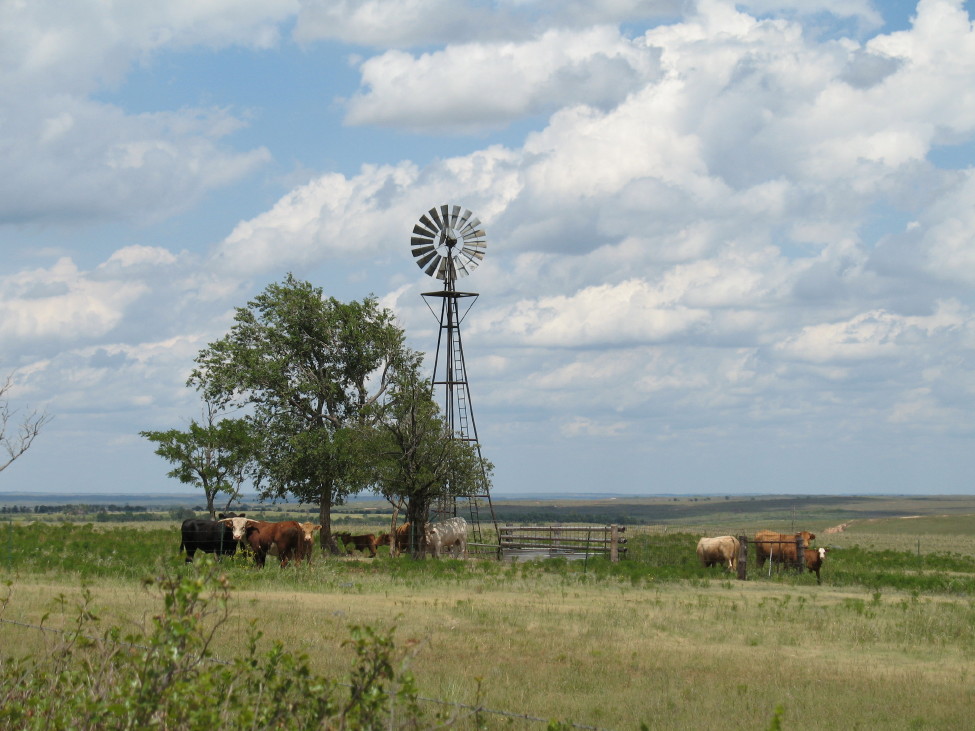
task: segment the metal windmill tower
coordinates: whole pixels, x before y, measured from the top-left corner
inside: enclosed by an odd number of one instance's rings
[[[481,451],[471,402],[460,325],[478,297],[477,293],[457,291],[456,280],[472,272],[485,256],[487,243],[480,221],[469,211],[457,205],[443,205],[429,209],[414,226],[411,241],[412,254],[419,267],[427,274],[443,282],[442,290],[421,293],[435,318],[439,314],[439,332],[432,382],[435,392],[441,390],[443,411],[451,434],[457,439],[471,443],[481,458]],[[484,543],[481,510],[486,509],[484,520],[490,519],[497,536],[497,523],[491,500],[487,476],[482,467],[480,484],[471,495],[450,495],[448,490],[435,506],[438,519],[459,515],[468,520],[473,532],[472,540],[468,544],[472,553],[497,553],[497,545]],[[461,302],[467,303],[464,308],[459,307]],[[439,309],[433,305],[438,299]]]

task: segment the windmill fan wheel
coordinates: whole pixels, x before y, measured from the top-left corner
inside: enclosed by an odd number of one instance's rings
[[[457,279],[471,273],[485,256],[487,243],[484,230],[480,228],[481,223],[472,212],[457,205],[445,204],[431,209],[421,217],[413,229],[411,240],[411,252],[418,266],[428,275],[444,281]]]

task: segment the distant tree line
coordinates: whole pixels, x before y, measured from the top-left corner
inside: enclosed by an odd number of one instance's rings
[[[96,514],[102,512],[125,513],[137,513],[156,512],[151,508],[144,506],[139,506],[108,504],[95,506],[83,504],[71,504],[49,505],[42,504],[31,506],[23,506],[17,505],[0,507],[0,514],[22,514],[26,513],[41,514],[63,513],[75,515]]]

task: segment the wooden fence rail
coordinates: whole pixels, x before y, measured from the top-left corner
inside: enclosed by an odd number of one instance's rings
[[[611,561],[617,562],[626,552],[625,526],[612,525],[604,526],[508,526],[499,527],[499,540],[502,558],[520,560],[535,558],[560,556],[571,560],[584,558],[591,555],[608,555]]]

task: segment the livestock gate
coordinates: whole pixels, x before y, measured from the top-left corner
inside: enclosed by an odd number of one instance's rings
[[[563,557],[569,560],[579,560],[598,555],[608,555],[613,563],[626,555],[625,526],[614,525],[600,526],[515,526],[507,525],[498,528],[501,558],[513,560],[526,560],[549,557]]]

